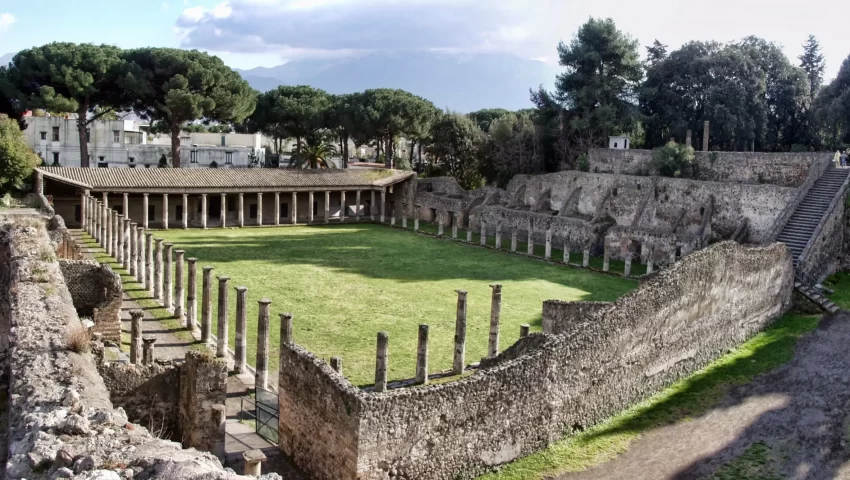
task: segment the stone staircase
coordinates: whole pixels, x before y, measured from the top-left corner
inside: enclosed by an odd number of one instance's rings
[[[816,289],[797,282],[796,281],[794,286],[797,291],[809,300],[819,306],[824,310],[832,314],[835,314],[841,309],[825,296],[823,291],[816,290]]]
[[[796,269],[798,260],[828,208],[850,173],[850,169],[829,167],[824,173],[814,184],[788,221],[777,238],[778,241],[786,244],[792,253],[793,263]]]

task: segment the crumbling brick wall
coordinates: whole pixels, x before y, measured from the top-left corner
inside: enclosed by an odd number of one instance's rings
[[[161,438],[180,439],[179,411],[180,393],[179,385],[180,371],[178,365],[155,363],[151,365],[131,364],[120,362],[108,362],[100,365],[98,369],[103,379],[113,405],[123,407],[130,421],[144,426]]]
[[[101,264],[95,261],[61,259],[59,263],[64,278],[72,297],[74,307],[80,316],[91,318],[95,325],[93,332],[103,334],[103,338],[119,342],[121,333],[120,316],[123,294],[123,290],[120,276],[107,265]]]
[[[179,392],[179,417],[182,442],[185,448],[193,447],[200,450],[213,451],[217,443],[224,440],[217,426],[213,424],[212,415],[212,406],[219,404],[225,404],[227,395],[227,365],[222,359],[216,359],[209,351],[189,351],[183,364],[180,369]]]
[[[590,315],[599,311],[613,307],[613,302],[584,301],[574,302],[566,302],[555,300],[548,300],[543,303],[542,322],[542,328],[544,333],[555,335],[565,334],[575,331],[576,328],[580,328],[581,322],[586,320]]]
[[[545,447],[572,429],[591,426],[700,368],[764,328],[789,308],[793,283],[791,256],[784,244],[753,249],[725,241],[685,257],[682,261],[647,278],[635,291],[579,320],[581,326],[561,335],[536,334],[519,349],[510,348],[473,375],[451,383],[395,390],[379,394],[360,391],[320,360],[299,347],[281,347],[281,448],[314,478],[364,480],[396,478],[464,479]]]

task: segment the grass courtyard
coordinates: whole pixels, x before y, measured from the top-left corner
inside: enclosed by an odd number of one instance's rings
[[[501,350],[517,340],[521,324],[529,323],[534,331],[540,331],[542,301],[549,299],[572,300],[614,300],[637,286],[635,281],[574,269],[418,235],[409,231],[363,224],[328,226],[159,231],[154,234],[187,251],[186,257],[199,257],[198,270],[199,316],[202,266],[214,266],[213,274],[230,276],[229,320],[231,348],[235,338],[235,286],[248,287],[248,361],[255,363],[258,299],[271,298],[271,370],[277,371],[279,336],[279,312],[294,313],[294,340],[320,357],[343,356],[343,373],[357,386],[374,382],[374,356],[377,331],[387,330],[390,341],[390,380],[410,378],[414,375],[418,324],[427,323],[430,327],[430,372],[451,368],[452,359],[457,289],[468,290],[467,363],[475,362],[486,354],[492,282],[503,284]],[[213,323],[217,318],[217,280],[213,284]]]

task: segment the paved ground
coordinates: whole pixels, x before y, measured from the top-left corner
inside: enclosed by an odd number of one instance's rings
[[[734,388],[716,408],[699,418],[654,430],[633,442],[628,451],[613,460],[584,472],[560,475],[556,480],[611,479],[637,480],[676,479],[698,479],[713,475],[719,468],[735,459],[756,442],[763,442],[767,447],[766,463],[757,466],[759,471],[773,472],[771,478],[806,479],[850,478],[850,415],[850,357],[847,353],[850,342],[850,314],[842,313],[835,317],[823,320],[817,331],[799,342],[794,359],[787,365],[748,384]],[[751,471],[734,478],[753,478]]]

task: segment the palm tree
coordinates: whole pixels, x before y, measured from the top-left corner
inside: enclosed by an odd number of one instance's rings
[[[300,152],[293,154],[292,161],[293,168],[326,169],[336,168],[331,159],[336,153],[336,148],[331,144],[319,139],[308,139],[305,145],[302,147]]]

